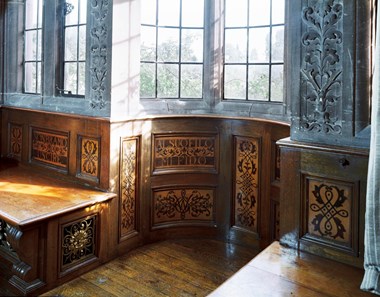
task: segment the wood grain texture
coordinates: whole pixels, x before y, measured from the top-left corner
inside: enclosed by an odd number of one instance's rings
[[[130,252],[123,256],[104,265],[42,295],[43,296],[60,296],[64,297],[77,296],[146,296],[205,296],[210,293],[256,255],[258,251],[248,248],[215,240],[197,239],[187,239],[185,240],[172,240],[146,245]]]
[[[210,295],[210,297],[216,297],[239,296],[239,297],[250,296],[268,297],[287,296],[307,297],[311,296],[328,297],[350,297],[371,296],[373,295],[360,291],[360,285],[364,271],[360,269],[303,252],[298,252],[293,249],[281,246],[278,242],[274,242],[266,249],[253,259],[231,278]]]

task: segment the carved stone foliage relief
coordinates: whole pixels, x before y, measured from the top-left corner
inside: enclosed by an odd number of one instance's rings
[[[109,4],[110,0],[91,0],[91,11],[93,16],[93,20],[90,34],[91,38],[90,55],[90,61],[91,101],[90,103],[92,108],[101,109],[105,107],[106,103],[107,86],[108,66],[109,61],[107,55],[108,25]]]
[[[342,130],[341,106],[342,104],[342,73],[343,37],[342,30],[343,6],[341,1],[333,0],[316,1],[309,1],[309,5],[303,10],[303,21],[306,27],[306,32],[302,35],[303,57],[301,75],[301,121],[303,129],[307,131],[313,131],[317,133],[334,134],[341,134]]]

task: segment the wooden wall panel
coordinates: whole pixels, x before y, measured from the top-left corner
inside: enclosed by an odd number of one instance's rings
[[[77,151],[78,149],[77,159],[78,157],[77,164],[78,162],[77,168],[78,172],[77,177],[94,181],[96,183],[100,182],[99,181],[101,153],[100,149],[101,147],[101,142],[100,138],[94,138],[81,135],[78,135],[78,146]]]
[[[261,160],[260,162],[261,150],[260,139],[256,138],[250,138],[246,137],[234,136],[234,180],[233,217],[233,227],[241,228],[247,231],[258,233],[258,207],[260,196],[260,188]]]

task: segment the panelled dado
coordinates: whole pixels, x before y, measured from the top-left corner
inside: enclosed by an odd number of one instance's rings
[[[47,268],[55,278],[39,274],[39,287],[29,288],[27,293],[40,291],[71,278],[88,269],[144,243],[176,237],[213,237],[256,246],[267,246],[279,233],[279,156],[276,141],[289,135],[289,125],[265,120],[242,118],[237,119],[219,116],[158,116],[153,118],[135,119],[117,122],[88,117],[82,117],[7,107],[3,107],[1,111],[2,121],[2,155],[18,160],[25,167],[58,179],[85,185],[115,193],[117,197],[102,205],[98,212],[87,212],[83,209],[55,217],[49,222],[47,231],[39,232],[42,241],[44,232],[49,232],[49,244],[55,252],[43,253],[42,257],[51,267]],[[69,243],[75,234],[85,234],[87,240],[79,251]],[[58,232],[53,233],[52,228],[57,228]]]

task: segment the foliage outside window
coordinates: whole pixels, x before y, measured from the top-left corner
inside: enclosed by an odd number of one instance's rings
[[[58,1],[56,6],[54,3],[41,0],[26,0],[25,5],[24,48],[24,93],[30,93],[39,94],[43,93],[42,89],[43,79],[49,80],[55,77],[55,89],[58,95],[66,94],[84,96],[85,90],[86,37],[87,0],[74,0],[66,1],[62,0]],[[63,33],[55,36],[56,41],[52,42],[50,38],[44,43],[44,33],[47,28],[55,28]],[[42,68],[42,62],[44,55],[54,55],[55,51],[52,49],[56,46],[58,49],[58,54],[54,65],[45,62],[45,68]],[[43,74],[43,70],[49,71],[49,75]],[[53,16],[58,15],[57,19]]]
[[[257,0],[216,0],[212,1],[196,0],[142,0],[141,36],[140,87],[140,95],[141,99],[152,98],[160,98],[201,99],[204,95],[202,90],[213,90],[213,80],[203,76],[204,67],[214,67],[221,62],[223,70],[219,78],[222,82],[222,96],[224,100],[247,101],[253,100],[283,102],[284,32],[284,0],[261,1]],[[208,57],[203,54],[216,55],[218,48],[206,48],[214,43],[210,40],[204,40],[205,36],[214,40],[217,35],[217,26],[212,25],[223,19],[222,41],[223,55],[222,60],[212,56]],[[210,13],[217,4],[223,7],[218,15],[217,11]],[[211,63],[204,63],[207,59]]]
[[[25,44],[24,49],[24,93],[33,93],[37,94],[41,93],[41,76],[42,54],[42,24],[43,4],[42,0],[26,0],[25,5],[25,17],[24,40]]]

